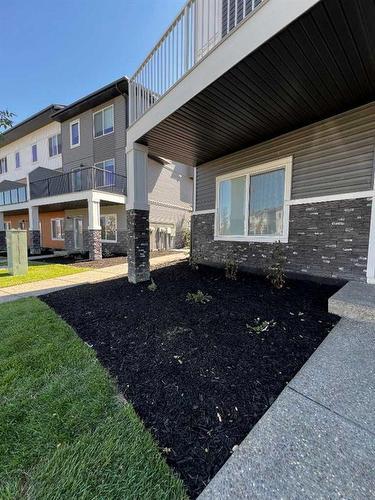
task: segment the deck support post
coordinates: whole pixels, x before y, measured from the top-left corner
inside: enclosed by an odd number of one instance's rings
[[[130,282],[136,284],[150,279],[149,253],[149,215],[148,192],[148,147],[137,143],[133,143],[127,147],[127,220],[128,242],[127,246],[128,250],[128,278]]]
[[[101,235],[100,212],[100,201],[88,199],[88,216],[89,220],[88,227],[88,240],[89,260],[102,260],[102,244]]]
[[[30,255],[41,255],[41,240],[39,220],[39,206],[30,206],[29,209],[29,237]]]
[[[0,252],[2,252],[6,251],[6,234],[4,222],[4,213],[2,212],[0,212]]]

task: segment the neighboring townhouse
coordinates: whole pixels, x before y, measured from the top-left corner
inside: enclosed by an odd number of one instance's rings
[[[340,0],[189,0],[129,82],[130,120],[128,140],[129,156],[128,206],[132,219],[138,221],[131,242],[147,230],[147,194],[141,188],[140,168],[146,172],[146,154],[161,156],[195,166],[195,182],[192,225],[192,256],[199,262],[211,265],[222,265],[233,260],[242,268],[258,272],[270,265],[274,242],[280,241],[286,260],[286,269],[290,275],[335,279],[353,279],[375,283],[375,197],[374,184],[375,114],[374,3],[366,0],[351,2]],[[134,244],[129,250],[129,278],[134,282],[145,280],[149,275],[145,248]]]
[[[51,105],[15,126],[1,135],[0,140],[0,226],[4,225],[6,229],[29,229],[29,174],[36,169],[54,172],[62,170],[61,140],[61,125],[51,117],[54,113],[62,109],[63,105]],[[44,212],[40,214],[39,227],[41,238],[41,246],[53,249],[62,249],[64,244],[56,230],[56,225],[53,220],[64,219],[64,212],[60,210],[48,213]],[[5,247],[5,233],[0,230],[0,250]]]
[[[104,255],[127,253],[127,235],[126,198],[127,180],[126,157],[126,130],[128,118],[128,82],[125,76],[67,106],[56,109],[50,117],[56,130],[60,132],[58,146],[59,168],[49,168],[48,164],[40,163],[29,169],[25,181],[28,193],[27,200],[17,205],[6,199],[2,207],[3,219],[6,229],[8,220],[13,220],[12,227],[16,227],[21,216],[29,228],[30,251],[34,254],[40,253],[41,247],[63,249],[70,254],[77,253],[84,254],[88,252],[91,259],[99,259]],[[193,172],[191,168],[179,163],[174,164],[156,155],[147,159],[148,178],[144,181],[150,196],[150,209],[152,216],[152,225],[149,232],[151,249],[160,250],[181,247],[184,243],[184,234],[190,227],[193,181]],[[50,227],[51,237],[49,241],[46,236],[46,224]]]

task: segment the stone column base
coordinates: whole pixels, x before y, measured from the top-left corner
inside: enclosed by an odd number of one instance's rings
[[[41,253],[41,244],[40,231],[38,230],[29,230],[29,234],[30,254],[33,255],[40,255]]]
[[[91,229],[89,229],[87,235],[88,233],[88,239],[89,259],[92,260],[101,260],[102,258],[102,249],[101,234],[101,230]]]
[[[149,253],[149,211],[145,210],[127,210],[127,217],[128,239],[128,278],[131,283],[137,283],[150,280]]]
[[[7,250],[6,239],[6,232],[5,230],[1,230],[0,233],[0,252],[3,252]]]

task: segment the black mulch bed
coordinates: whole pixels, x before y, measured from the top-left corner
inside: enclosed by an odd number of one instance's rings
[[[57,311],[78,333],[80,337],[95,349],[101,362],[117,380],[121,390],[156,437],[170,464],[181,475],[192,497],[196,497],[228,458],[234,446],[239,444],[333,327],[338,318],[327,313],[327,300],[338,287],[300,281],[289,281],[283,290],[274,290],[264,278],[241,274],[236,281],[225,280],[222,270],[201,267],[198,272],[190,269],[186,262],[154,271],[152,275],[158,287],[154,292],[147,290],[147,284],[133,285],[122,279],[78,287],[44,296],[43,300]],[[211,295],[213,300],[206,304],[188,303],[185,294],[198,290]],[[266,320],[277,322],[264,332],[257,333],[246,325],[253,326]]]

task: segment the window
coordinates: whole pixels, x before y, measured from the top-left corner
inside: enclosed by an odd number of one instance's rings
[[[7,230],[11,230],[12,226],[10,221],[6,221],[8,222],[4,222],[4,229]]]
[[[61,134],[57,134],[49,138],[49,156],[52,157],[61,154]]]
[[[115,163],[114,159],[110,159],[102,162],[96,163],[95,166],[98,170],[96,170],[96,187],[107,187],[115,185]]]
[[[15,160],[16,168],[20,168],[21,166],[20,158],[20,154],[21,153],[17,152],[15,154]]]
[[[26,223],[23,219],[22,221],[20,221],[18,225],[19,229],[24,230],[26,230]]]
[[[76,147],[80,145],[80,120],[76,120],[70,123],[70,147],[72,148]]]
[[[73,170],[71,174],[72,178],[72,187],[74,192],[81,191],[82,191],[82,169],[80,168]]]
[[[0,174],[8,173],[7,172],[7,158],[5,157],[0,159]]]
[[[289,204],[285,202],[290,200],[291,176],[291,158],[287,158],[256,167],[243,170],[234,174],[224,175],[217,178],[217,205],[215,227],[215,239],[228,240],[267,241],[287,241],[288,233]]]
[[[117,242],[117,218],[116,214],[112,214],[108,215],[103,215],[100,217],[101,231],[101,237],[102,241],[107,242]]]
[[[32,147],[32,162],[37,162],[38,158],[37,151],[37,144],[33,144]]]
[[[54,240],[64,240],[64,219],[59,218],[57,219],[51,219],[51,239]]]
[[[93,114],[94,128],[94,137],[96,138],[113,132],[114,128],[114,120],[113,105],[112,105],[97,112]]]

